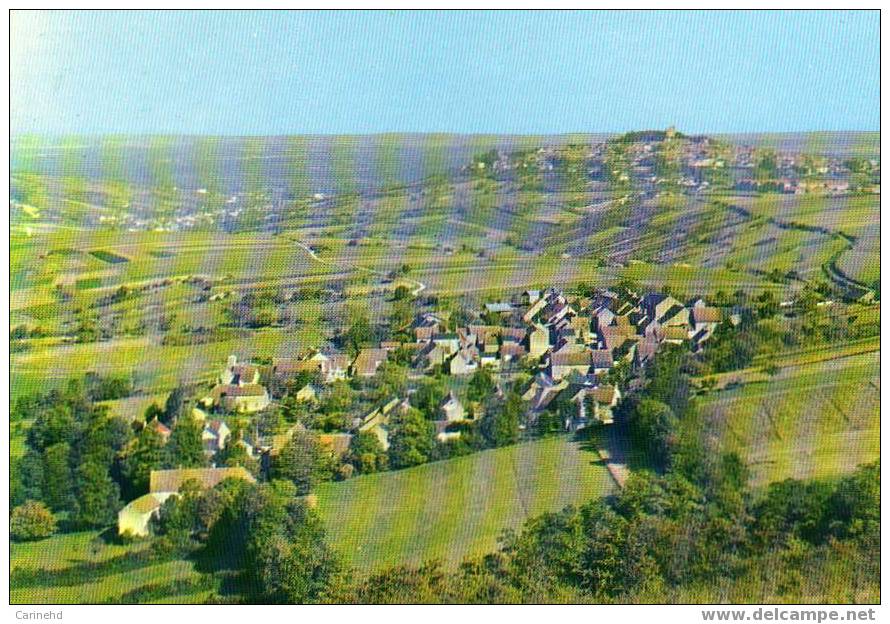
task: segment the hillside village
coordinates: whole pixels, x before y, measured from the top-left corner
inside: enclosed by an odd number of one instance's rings
[[[532,379],[520,389],[525,413],[520,429],[532,428],[543,414],[557,412],[561,429],[574,433],[593,425],[610,425],[626,384],[638,384],[646,366],[664,345],[687,343],[693,351],[701,350],[721,322],[739,323],[738,311],[710,306],[700,297],[684,303],[667,294],[596,289],[587,296],[570,295],[551,287],[545,290],[527,290],[513,300],[486,303],[480,316],[497,323],[453,326],[447,313],[426,312],[418,315],[409,328],[415,341],[383,340],[377,347],[361,348],[353,358],[342,352],[313,349],[297,358],[274,358],[269,365],[240,362],[235,355],[230,356],[213,387],[198,397],[189,413],[201,424],[204,449],[210,463],[229,445],[241,445],[246,455],[257,459],[261,474],[295,432],[307,429],[302,422],[261,434],[257,426],[237,428],[232,421],[245,422],[283,400],[295,401],[309,410],[338,383],[373,379],[395,360],[408,362],[415,382],[436,374],[458,382],[486,370],[493,380],[492,392],[503,397],[504,389],[523,372]],[[347,454],[352,438],[359,433],[372,432],[384,452],[390,449],[390,428],[392,417],[411,409],[416,387],[386,398],[336,430],[319,432],[318,440],[336,460]],[[482,418],[485,401],[469,401],[452,387],[438,403],[434,422],[436,443],[446,445],[458,440],[466,426]],[[148,521],[172,491],[152,491],[122,509],[120,531],[147,532]],[[155,428],[166,442],[172,430],[154,418],[146,426]],[[206,468],[196,479],[213,481],[213,471],[231,468]]]
[[[499,146],[477,155],[457,170],[448,173],[456,180],[482,176],[505,181],[517,176],[547,175],[557,171],[570,180],[583,180],[588,190],[620,189],[627,184],[646,193],[672,188],[690,193],[704,193],[718,189],[734,191],[739,194],[764,193],[827,196],[880,192],[880,159],[844,155],[803,153],[801,146],[766,147],[747,140],[741,142],[703,135],[686,135],[670,127],[667,131],[654,130],[607,137],[587,137],[583,143],[551,144],[532,150],[511,151]],[[149,189],[130,189],[131,203],[113,212],[104,211],[88,218],[91,226],[131,231],[185,231],[219,227],[232,229],[274,226],[290,216],[295,201],[320,209],[331,206],[332,194],[318,191],[294,198],[285,186],[268,179],[263,190],[246,191],[240,188],[211,188],[205,183],[183,188],[175,186],[165,190],[177,198],[175,210],[160,216]],[[10,205],[15,215],[29,215],[37,210],[32,203],[34,176],[28,172],[17,172],[13,177]],[[82,199],[89,203],[104,190],[91,187]],[[282,158],[281,147],[271,143],[267,147],[272,158]]]

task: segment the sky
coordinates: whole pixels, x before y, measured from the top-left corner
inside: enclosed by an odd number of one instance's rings
[[[63,134],[150,133],[251,135],[416,132],[551,134],[574,132],[613,132],[674,126],[685,132],[751,132],[879,130],[879,12],[613,12],[35,12],[12,11],[11,22],[11,133]]]

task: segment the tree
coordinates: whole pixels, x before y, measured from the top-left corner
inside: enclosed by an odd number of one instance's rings
[[[681,416],[686,413],[691,395],[691,388],[688,376],[684,371],[684,363],[688,353],[682,346],[672,345],[670,347],[661,349],[646,372],[649,382],[646,387],[646,395],[651,398],[667,404],[676,415]]]
[[[233,434],[225,447],[218,452],[215,458],[217,464],[222,466],[233,467],[243,467],[255,475],[259,469],[259,462],[247,452],[247,449],[241,439],[240,434]]]
[[[45,500],[44,493],[44,459],[39,452],[29,448],[25,453],[15,464],[10,477],[10,502],[14,505],[20,505],[30,499],[35,500]]]
[[[275,459],[272,466],[274,478],[286,479],[293,482],[299,495],[309,494],[320,481],[331,476],[331,460],[329,455],[322,446],[315,434],[305,430],[297,430]]]
[[[83,527],[102,527],[113,523],[121,505],[119,486],[112,479],[107,468],[102,462],[88,458],[78,469],[75,476],[75,494],[77,501],[73,519],[76,524]]]
[[[370,383],[374,390],[372,399],[376,402],[383,402],[394,396],[403,394],[407,388],[408,372],[405,367],[390,361],[386,361],[377,370],[376,374],[371,378]]]
[[[144,421],[148,423],[157,418],[162,423],[166,418],[166,412],[159,406],[153,401],[146,410],[144,414]]]
[[[877,550],[880,543],[880,496],[881,492],[880,475],[880,460],[860,467],[852,474],[840,480],[831,496],[827,502],[824,520],[825,531],[842,539],[852,538],[862,543],[865,547]]]
[[[439,416],[439,406],[448,394],[447,388],[444,382],[441,378],[426,378],[419,386],[414,393],[410,395],[410,401],[412,405],[423,413],[425,417],[431,420],[436,420]]]
[[[375,333],[366,313],[359,308],[352,308],[350,311],[350,322],[347,331],[343,334],[342,339],[344,344],[353,356],[357,355],[362,348],[371,344],[375,336]]]
[[[481,423],[482,434],[490,445],[496,447],[512,444],[518,440],[520,421],[525,411],[521,396],[517,393],[512,391],[507,393],[503,402],[499,402],[486,409],[486,413]]]
[[[786,543],[789,539],[802,539],[815,544],[825,538],[824,514],[826,506],[832,495],[832,488],[829,483],[814,481],[807,482],[791,479],[770,484],[765,496],[755,504],[752,511],[755,518],[753,532],[758,543],[769,548]]]
[[[305,501],[293,498],[287,490],[278,490],[273,486],[252,486],[239,509],[237,521],[245,530],[245,550],[242,565],[246,572],[253,577],[261,600],[280,603],[307,603],[322,600],[336,584],[341,571],[341,565],[335,554],[325,542],[323,524]]]
[[[102,376],[94,372],[87,372],[84,378],[87,396],[92,401],[102,401],[119,399],[124,398],[132,394],[133,388],[132,380],[129,377],[117,375]]]
[[[194,418],[180,418],[175,425],[166,446],[166,465],[171,468],[183,468],[204,467],[207,462],[203,447],[202,434],[202,427]]]
[[[43,409],[38,408],[35,420],[28,432],[26,441],[29,447],[41,451],[53,445],[60,443],[71,443],[76,426],[76,415],[69,405],[63,403],[61,397],[57,397],[55,404],[50,405]]]
[[[759,181],[768,181],[776,178],[778,174],[777,171],[777,160],[776,153],[770,149],[761,149],[756,157],[755,177]]]
[[[403,285],[399,285],[394,289],[393,298],[396,301],[407,300],[410,296],[410,290],[407,286]]]
[[[675,439],[677,424],[677,418],[671,408],[663,402],[648,398],[644,398],[640,400],[628,402],[630,433],[636,444],[652,456],[658,463],[665,464],[668,460],[669,454]]]
[[[17,541],[26,541],[43,539],[53,534],[56,529],[56,520],[50,510],[41,502],[30,500],[12,510],[10,518],[10,536]]]
[[[253,548],[255,552],[254,559],[263,594],[271,601],[301,604],[317,601],[325,595],[340,569],[340,564],[335,554],[323,540],[324,532],[318,520],[306,520],[281,535],[277,535],[265,541],[255,540]],[[293,515],[293,504],[289,512]]]
[[[62,511],[71,509],[74,502],[73,493],[73,477],[70,465],[70,445],[62,442],[52,445],[44,450],[44,463],[43,468],[44,478],[43,499],[52,511]]]
[[[430,459],[435,443],[435,428],[432,422],[424,418],[420,412],[414,408],[410,408],[392,418],[388,452],[390,465],[395,468],[403,468],[426,463]]]
[[[165,415],[161,421],[167,426],[174,421],[180,416],[184,402],[185,396],[185,389],[180,385],[172,391],[166,400],[164,409]]]
[[[137,437],[134,444],[125,457],[123,463],[123,474],[129,485],[130,492],[128,498],[134,498],[148,491],[151,470],[157,470],[163,467],[165,457],[163,436],[153,427],[146,425]]]
[[[564,427],[564,422],[557,411],[552,409],[548,409],[539,413],[535,422],[535,429],[538,435],[545,435],[562,431]]]
[[[467,396],[468,400],[475,402],[483,402],[490,396],[495,387],[495,383],[489,370],[484,367],[479,367],[472,376],[468,385]]]
[[[407,295],[401,297],[401,291],[398,290],[406,287],[400,286],[396,291],[389,320],[390,326],[390,330],[394,337],[400,337],[404,340],[413,341],[413,337],[408,333],[408,329],[415,315],[415,310],[412,301],[407,298]]]
[[[387,456],[377,436],[372,431],[360,431],[352,437],[346,460],[351,464],[361,473],[371,473],[386,469]]]

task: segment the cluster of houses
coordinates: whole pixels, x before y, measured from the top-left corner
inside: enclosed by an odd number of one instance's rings
[[[484,313],[490,324],[473,324],[450,328],[448,314],[423,313],[410,326],[414,341],[382,341],[378,347],[361,349],[353,359],[342,353],[313,350],[298,358],[274,358],[267,374],[280,383],[299,375],[311,374],[313,380],[295,391],[297,400],[310,402],[318,397],[319,385],[353,377],[372,377],[397,349],[409,353],[415,367],[431,373],[441,371],[454,376],[468,376],[483,367],[509,376],[520,362],[538,371],[523,397],[528,403],[531,418],[550,408],[556,398],[568,396],[577,409],[565,421],[566,430],[579,430],[593,421],[612,423],[612,410],[621,398],[621,390],[608,373],[623,361],[630,371],[642,370],[663,344],[689,343],[694,350],[700,349],[721,322],[739,320],[699,298],[684,303],[669,295],[657,293],[639,294],[601,289],[588,296],[571,296],[551,287],[545,290],[528,290],[514,300],[485,303]],[[260,370],[256,365],[239,363],[232,355],[215,386],[202,401],[204,409],[216,408],[248,414],[265,409],[271,402],[268,390],[260,382]],[[439,440],[444,441],[460,436],[453,424],[474,419],[478,414],[462,405],[458,397],[451,392],[442,403],[436,426]],[[387,422],[395,409],[407,409],[407,400],[395,398],[354,422],[351,431],[374,431],[385,450],[388,446]],[[208,452],[223,448],[229,432],[217,421],[207,420],[204,433]],[[343,447],[336,440],[330,446]]]
[[[612,411],[621,396],[619,386],[609,382],[609,372],[623,360],[631,370],[641,370],[664,344],[690,343],[694,350],[700,349],[724,318],[724,311],[698,299],[683,303],[669,295],[652,293],[641,296],[634,293],[619,294],[608,290],[599,290],[589,297],[569,296],[553,288],[541,291],[531,290],[524,292],[518,301],[486,303],[486,313],[500,316],[500,325],[472,325],[449,332],[442,331],[443,321],[431,313],[421,317],[413,328],[419,349],[417,359],[424,360],[428,368],[443,366],[451,375],[467,375],[481,367],[502,370],[521,360],[530,360],[537,365],[538,373],[522,398],[529,402],[532,417],[548,408],[565,389],[578,409],[565,421],[565,428],[572,430],[583,428],[593,420],[608,424],[612,422]],[[738,322],[739,318],[730,316],[727,320]]]
[[[684,137],[671,148],[677,160],[677,167],[667,178],[659,165],[662,155],[659,145],[666,139],[681,137],[674,128],[663,131],[634,132],[633,140],[622,141],[626,167],[615,169],[609,158],[609,144],[604,142],[588,145],[584,154],[589,178],[594,188],[615,179],[624,182],[632,181],[638,188],[651,190],[666,183],[676,184],[690,191],[705,190],[710,187],[709,172],[720,171],[727,184],[736,190],[746,192],[773,191],[798,194],[842,195],[850,192],[852,172],[846,160],[839,155],[824,154],[816,157],[796,151],[783,150],[775,152],[775,176],[768,180],[758,180],[757,171],[760,147],[756,145],[721,141],[702,135]],[[559,146],[544,146],[532,153],[521,152],[515,153],[499,150],[466,166],[466,170],[488,171],[496,176],[533,165],[539,171],[554,171],[564,161],[563,148]],[[866,163],[872,179],[872,192],[880,192],[880,160],[872,159]]]
[[[415,341],[383,341],[379,347],[362,349],[354,359],[340,353],[313,350],[297,358],[274,359],[267,370],[230,356],[214,387],[190,411],[203,426],[202,437],[205,452],[210,458],[229,444],[243,444],[249,455],[267,459],[275,455],[302,425],[298,424],[267,439],[248,435],[234,436],[224,420],[210,416],[219,411],[249,414],[264,410],[273,402],[261,378],[283,381],[308,374],[312,380],[294,391],[297,401],[314,402],[323,385],[349,377],[373,377],[396,349],[410,352],[415,368],[465,377],[484,367],[507,379],[521,366],[536,373],[522,396],[527,405],[530,425],[544,412],[556,407],[565,429],[573,432],[595,423],[612,424],[614,410],[622,396],[618,376],[611,374],[618,365],[629,371],[641,371],[664,345],[688,343],[694,351],[700,349],[722,322],[739,323],[739,317],[722,308],[710,306],[700,297],[684,303],[668,294],[621,292],[600,289],[587,296],[569,295],[553,288],[527,291],[514,300],[486,303],[484,316],[491,323],[449,328],[447,314],[423,313],[410,326]],[[165,500],[178,492],[183,481],[192,480],[207,488],[227,477],[254,479],[243,467],[152,471],[150,492],[127,505],[119,514],[119,532],[143,536]],[[337,458],[347,453],[352,436],[359,432],[374,433],[384,450],[388,450],[391,417],[411,407],[407,398],[395,397],[361,417],[355,417],[347,431],[319,435],[319,441]],[[479,405],[465,405],[452,390],[440,403],[435,424],[437,440],[444,443],[461,436],[462,424],[480,417]],[[148,423],[167,441],[172,430],[155,419]]]

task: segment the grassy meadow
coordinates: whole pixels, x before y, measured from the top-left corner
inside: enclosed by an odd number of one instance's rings
[[[762,484],[787,478],[833,477],[847,473],[860,464],[872,461],[880,456],[880,351],[848,355],[842,350],[833,358],[784,366],[773,376],[764,375],[757,381],[715,392],[700,399],[709,433],[717,437],[725,449],[736,451],[748,462],[754,482]]]
[[[97,531],[59,534],[45,540],[29,543],[10,543],[10,604],[91,604],[115,602],[130,603],[200,603],[205,601],[214,588],[210,578],[196,571],[192,563],[184,560],[153,557],[148,541],[129,544],[108,543]]]
[[[365,572],[393,565],[439,559],[452,568],[465,558],[485,554],[496,549],[499,534],[505,529],[517,529],[527,518],[607,494],[614,485],[596,453],[564,435],[401,470],[357,477],[344,482],[325,483],[318,489],[318,510],[324,520],[330,542],[350,564]]]

